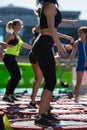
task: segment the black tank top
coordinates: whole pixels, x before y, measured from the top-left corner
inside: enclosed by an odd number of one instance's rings
[[[40,22],[40,27],[41,29],[46,28],[48,28],[46,16],[44,14],[44,8],[43,8],[41,13]],[[55,18],[54,27],[57,28],[57,27],[60,23],[62,18],[61,13],[57,8],[57,15],[56,13]]]
[[[15,46],[18,42],[18,39],[17,39],[15,34],[14,33],[12,34],[16,37],[14,39],[9,41],[8,44],[11,45]]]

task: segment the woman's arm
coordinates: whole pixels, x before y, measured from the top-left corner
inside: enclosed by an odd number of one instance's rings
[[[57,30],[54,26],[54,22],[55,16],[57,12],[55,5],[51,3],[50,5],[49,3],[49,5],[45,7],[44,12],[45,15],[47,19],[48,28],[49,32],[51,35],[54,41],[54,44],[55,42],[58,47],[58,51],[61,56],[65,57],[66,55],[67,54],[65,49],[62,45],[59,39],[59,37],[57,33]]]
[[[28,43],[23,43],[23,48],[25,48],[31,50],[32,49],[32,45],[26,44]]]
[[[14,35],[12,34],[10,34],[8,35],[7,36],[5,39],[5,43],[6,41],[7,45],[9,41],[14,39]]]
[[[15,45],[10,44],[12,45],[8,44],[8,42],[14,39],[14,35],[12,34],[11,34],[7,35],[7,37],[5,39],[5,43],[7,44],[6,48],[9,47],[13,47]]]
[[[69,24],[73,26],[80,20],[75,19],[77,20],[74,20],[62,19],[61,24]]]
[[[5,49],[8,47],[7,43],[5,42],[0,42],[0,48]]]
[[[69,58],[69,60],[67,64],[66,70],[68,71],[70,67],[71,63],[72,63],[78,49],[78,42],[75,42],[74,45],[73,49]]]
[[[68,40],[72,43],[74,43],[74,38],[68,35],[64,34],[58,32],[57,35],[58,33],[59,38],[63,38]]]

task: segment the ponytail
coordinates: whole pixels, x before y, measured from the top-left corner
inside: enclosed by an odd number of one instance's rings
[[[13,22],[11,21],[9,21],[6,26],[6,31],[12,33],[13,31],[13,26],[12,28]]]

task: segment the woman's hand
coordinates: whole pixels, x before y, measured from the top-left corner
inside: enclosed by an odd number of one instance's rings
[[[74,43],[74,38],[70,36],[69,37],[69,41],[72,43]]]
[[[72,45],[68,44],[65,45],[66,50],[72,50],[73,49]]]
[[[58,44],[57,48],[58,46],[58,52],[61,57],[66,57],[67,56],[67,52],[63,45],[62,44],[61,42],[60,44]]]

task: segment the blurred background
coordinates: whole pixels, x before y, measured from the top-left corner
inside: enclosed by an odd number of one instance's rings
[[[38,0],[4,0],[0,0],[0,20],[3,22],[0,22],[0,41],[4,41],[6,34],[5,26],[8,21],[13,19],[18,18],[22,20],[24,24],[24,26],[22,30],[19,35],[20,35],[23,40],[28,43],[31,44],[33,36],[32,31],[32,27],[34,27],[37,23],[37,18],[34,12],[34,10],[37,6],[38,4]],[[85,0],[84,1],[83,3],[83,0],[58,0],[59,4],[60,11],[62,12],[62,17],[65,19],[78,19],[80,20],[74,27],[70,25],[60,25],[58,30],[59,32],[71,35],[76,40],[78,36],[77,35],[77,28],[81,26],[87,25],[86,15],[87,15],[86,5],[87,1]],[[27,56],[29,52],[28,50],[24,49],[22,49],[20,56],[26,57],[23,59],[25,63],[30,61],[27,61]],[[61,38],[62,42],[69,43],[69,41],[63,40]],[[20,62],[20,57],[19,60]]]
[[[22,20],[24,24],[24,26],[19,35],[23,40],[29,44],[33,43],[32,42],[33,35],[32,32],[32,28],[38,24],[37,17],[34,12],[34,10],[38,5],[38,0],[0,0],[0,20],[3,22],[0,22],[0,41],[4,41],[6,35],[7,35],[5,27],[6,27],[6,23],[10,20],[12,20],[16,18],[18,18]],[[58,31],[72,36],[75,40],[78,38],[77,33],[77,29],[81,26],[87,26],[87,4],[87,0],[65,0],[58,0],[59,4],[59,8],[62,14],[62,17],[65,19],[76,19],[80,20],[73,26],[67,24],[63,25],[59,25]],[[19,57],[17,57],[17,60],[19,63],[20,68],[22,77],[18,86],[21,88],[22,87],[26,88],[31,87],[33,82],[34,76],[31,65],[29,63],[28,55],[30,50],[24,49],[23,48]],[[61,78],[64,82],[68,82],[69,84],[69,88],[72,88],[73,85],[71,84],[75,84],[76,74],[75,76],[75,71],[76,57],[73,63],[73,67],[69,73],[67,74],[66,70],[65,70],[67,59],[67,58],[65,59],[61,59],[62,68],[60,69],[59,70],[57,65],[58,72],[57,70],[57,83],[56,87],[58,87],[58,84]],[[1,88],[4,87],[5,87],[9,74],[3,64],[2,59],[0,59],[0,84]],[[62,42],[70,44],[69,41],[65,40],[66,39],[61,39]],[[69,55],[71,53],[70,51]],[[85,83],[84,81],[83,85]]]

